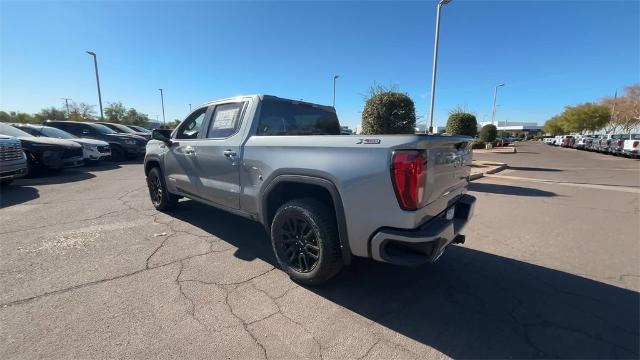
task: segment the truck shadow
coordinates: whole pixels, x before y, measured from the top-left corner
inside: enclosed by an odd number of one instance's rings
[[[527,358],[542,357],[593,358],[637,358],[640,346],[639,339],[640,295],[636,292],[555,270],[459,246],[452,246],[436,264],[413,268],[398,267],[357,258],[336,277],[323,286],[307,289],[330,301],[402,335],[397,341],[416,341],[433,348],[453,358]],[[247,260],[260,259],[274,265],[275,261],[267,234],[259,224],[191,201],[183,201],[172,215],[226,241],[238,248],[235,256]]]
[[[533,188],[523,187],[517,186],[496,184],[488,183],[470,182],[468,186],[469,191],[489,193],[504,195],[519,196],[546,197],[553,197],[558,195],[556,193]]]

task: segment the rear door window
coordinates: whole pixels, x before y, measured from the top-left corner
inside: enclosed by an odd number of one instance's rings
[[[206,138],[226,138],[231,136],[237,132],[240,126],[243,110],[247,102],[241,102],[239,103],[233,103],[217,105],[215,108],[214,113],[210,122]]]
[[[261,107],[257,135],[267,136],[288,135],[340,135],[340,131],[339,122],[335,112],[324,109],[320,107],[309,104],[275,99],[264,99]]]

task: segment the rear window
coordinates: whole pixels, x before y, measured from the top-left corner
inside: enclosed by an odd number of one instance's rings
[[[262,104],[258,128],[257,135],[267,136],[284,135],[340,135],[340,131],[339,122],[335,112],[330,111],[308,104],[271,99],[265,99]]]

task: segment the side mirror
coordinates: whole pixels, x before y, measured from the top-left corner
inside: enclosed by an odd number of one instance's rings
[[[158,140],[166,143],[170,145],[171,143],[171,136],[172,130],[168,129],[154,129],[151,134],[151,138],[155,140]]]
[[[90,130],[86,129],[84,129],[83,131],[82,129],[82,133],[83,135],[87,135],[91,134]]]

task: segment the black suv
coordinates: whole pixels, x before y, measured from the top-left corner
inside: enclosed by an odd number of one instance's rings
[[[64,168],[80,166],[84,164],[82,146],[72,141],[61,139],[45,137],[36,137],[5,123],[0,123],[0,134],[17,137],[21,141],[22,147],[27,157],[28,169],[28,173],[32,175],[41,172],[41,170],[59,170]]]
[[[112,154],[112,159],[118,161],[124,160],[128,158],[136,158],[140,155],[144,155],[147,141],[143,138],[134,135],[118,133],[103,125],[93,123],[65,121],[46,121],[43,125],[54,127],[65,131],[81,138],[87,138],[100,140],[108,142],[111,148]]]

